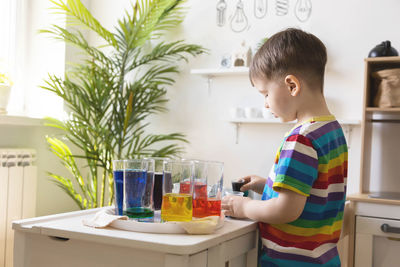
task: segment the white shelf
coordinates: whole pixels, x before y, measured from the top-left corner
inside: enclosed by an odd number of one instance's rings
[[[242,118],[238,119],[230,119],[229,122],[235,124],[235,143],[238,144],[239,129],[242,124],[276,124],[289,125],[293,125],[297,122],[295,121],[287,122],[283,122],[278,119],[271,119],[257,118],[251,119]],[[351,143],[350,135],[352,131],[352,127],[362,124],[360,120],[338,120],[339,122],[343,127],[344,133],[348,142],[348,146],[350,149],[350,141]]]
[[[219,76],[225,76],[242,75],[246,75],[250,72],[248,67],[234,67],[232,68],[227,68],[201,69],[193,69],[191,70],[191,74],[193,74],[205,76],[209,78]]]
[[[244,119],[233,119],[229,120],[229,122],[237,124],[237,123],[258,124],[277,124],[275,123],[284,124],[293,124],[297,123],[295,121],[289,122],[283,122],[278,119],[266,119],[262,118],[248,119],[242,118]],[[360,125],[360,120],[338,120],[341,125]]]
[[[22,126],[44,126],[44,120],[40,118],[35,118],[23,116],[7,115],[0,115],[0,125]]]
[[[248,75],[249,71],[249,67],[233,67],[231,68],[221,68],[207,69],[209,68],[203,69],[193,69],[191,70],[191,74],[200,75],[206,78],[207,80],[207,86],[209,95],[210,95],[212,78],[216,77],[231,76],[243,76]]]

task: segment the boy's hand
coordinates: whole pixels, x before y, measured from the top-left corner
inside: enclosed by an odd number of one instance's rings
[[[267,179],[256,175],[250,175],[240,179],[240,180],[244,180],[246,184],[243,185],[240,190],[243,191],[252,190],[257,193],[260,194],[262,194],[266,183],[267,181]]]
[[[307,197],[296,192],[286,189],[280,188],[278,197],[267,200],[253,200],[249,198],[229,195],[223,198],[221,207],[225,214],[225,215],[240,218],[248,218],[257,221],[272,224],[280,224],[292,222],[300,217],[303,211],[307,198]]]
[[[251,200],[250,198],[237,196],[226,196],[222,199],[221,206],[222,210],[223,210],[225,215],[227,216],[231,216],[237,218],[246,218],[245,214],[244,213],[244,207],[246,202]]]

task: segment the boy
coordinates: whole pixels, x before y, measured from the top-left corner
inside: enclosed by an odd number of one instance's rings
[[[224,197],[222,207],[226,215],[241,218],[249,218],[259,222],[260,235],[262,243],[262,251],[259,256],[259,265],[267,266],[341,266],[336,245],[340,236],[345,199],[347,172],[347,147],[342,128],[328,109],[323,94],[324,71],[327,58],[325,45],[316,37],[299,29],[288,29],[272,36],[256,53],[250,67],[250,79],[253,84],[265,98],[265,107],[270,109],[273,114],[285,122],[297,119],[297,123],[285,137],[277,152],[274,164],[267,179],[253,175],[242,178],[248,183],[241,187],[241,191],[252,190],[263,195],[261,200],[231,196]]]

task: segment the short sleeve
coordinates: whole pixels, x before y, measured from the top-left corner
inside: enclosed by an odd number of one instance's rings
[[[275,170],[276,176],[273,185],[273,189],[278,192],[281,187],[298,193],[305,196],[309,196],[309,194],[314,182],[318,176],[318,158],[317,153],[310,139],[300,134],[293,135],[290,135],[283,144]]]

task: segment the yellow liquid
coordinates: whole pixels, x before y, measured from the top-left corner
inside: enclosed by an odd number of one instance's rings
[[[164,221],[192,221],[192,195],[188,194],[168,193],[163,196],[161,211],[161,219]]]

